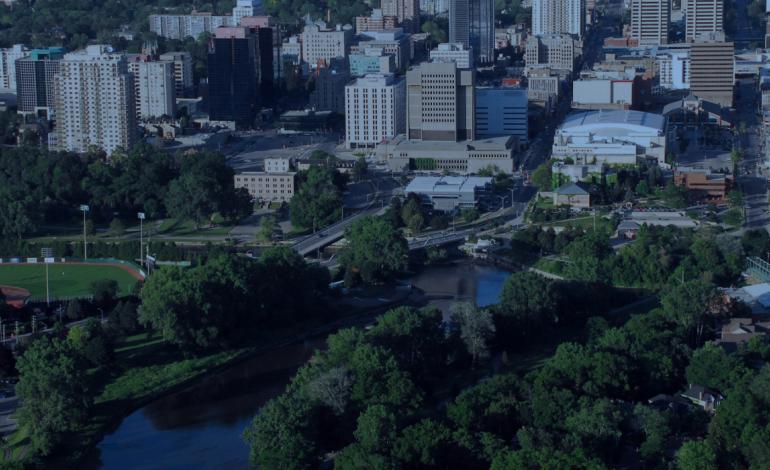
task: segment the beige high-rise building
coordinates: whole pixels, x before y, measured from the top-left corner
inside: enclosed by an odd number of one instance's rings
[[[189,52],[167,52],[159,56],[160,61],[172,62],[174,67],[174,77],[176,93],[176,97],[187,97],[192,90],[194,85],[192,57]]]
[[[474,140],[475,136],[474,110],[475,106],[475,74],[473,70],[461,70],[453,63],[424,63],[407,71],[407,120],[408,124],[407,137],[414,140],[447,141]]]
[[[126,58],[123,54],[113,53],[111,47],[103,45],[92,45],[83,50],[66,54],[59,64],[59,73],[54,80],[54,105],[57,122],[52,143],[55,149],[84,153],[93,148],[103,149],[107,154],[112,154],[117,148],[130,149],[136,141],[137,137],[133,78],[129,72]]]
[[[536,36],[548,34],[561,34],[563,33],[575,35],[580,37],[584,34],[586,14],[585,0],[532,0],[532,33]]]
[[[420,32],[420,11],[419,0],[381,0],[381,9],[382,15],[386,16],[396,17],[400,26],[407,32],[416,33]]]
[[[709,35],[700,35],[692,45],[690,55],[690,89],[692,94],[703,100],[719,104],[724,107],[732,107],[733,103],[734,69],[734,44],[730,42],[724,42],[724,33],[713,33]]]
[[[358,79],[345,87],[345,104],[346,144],[347,148],[373,148],[378,144],[405,132],[405,82],[403,78],[397,78],[392,75],[371,74]]]
[[[683,0],[683,5],[685,12],[686,31],[685,38],[687,42],[694,42],[701,33],[716,33],[723,32],[724,8],[724,0]]]
[[[631,5],[631,37],[638,40],[640,45],[659,45],[668,43],[668,32],[670,21],[670,0],[632,0]]]

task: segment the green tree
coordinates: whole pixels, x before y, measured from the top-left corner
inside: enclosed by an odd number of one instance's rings
[[[308,170],[304,181],[299,184],[299,188],[290,202],[290,215],[292,223],[298,227],[319,229],[331,223],[340,219],[343,203],[340,191],[334,183],[332,172],[325,168],[313,165]]]
[[[347,228],[345,236],[347,244],[340,255],[341,262],[349,275],[348,279],[353,281],[359,278],[365,283],[370,284],[390,279],[397,272],[404,270],[407,265],[408,246],[401,232],[390,224],[384,219],[376,217],[365,217],[356,221]]]
[[[468,352],[471,356],[474,364],[480,359],[485,359],[489,357],[489,343],[494,336],[495,327],[492,315],[488,310],[480,310],[469,303],[459,303],[452,306],[452,321],[459,325],[460,331],[460,336]]]
[[[112,234],[116,236],[121,236],[125,234],[125,226],[119,217],[114,217],[110,224],[109,229]]]
[[[496,312],[496,319],[497,329],[502,339],[509,341],[516,339],[527,339],[540,326],[551,323],[555,317],[560,295],[553,282],[536,274],[527,272],[513,273],[505,282],[501,294],[501,300]]]
[[[112,362],[114,358],[114,347],[111,339],[98,320],[94,318],[90,318],[83,324],[72,327],[68,333],[67,338],[71,345],[74,352],[84,359],[90,366],[99,367],[104,366]]]
[[[316,377],[308,384],[306,393],[310,399],[320,402],[329,408],[337,415],[343,415],[349,401],[352,382],[351,378],[346,369],[342,367],[335,367],[323,373]]]
[[[279,229],[278,225],[274,217],[270,216],[265,216],[260,219],[260,227],[258,233],[258,238],[263,241],[268,241],[272,240],[272,237]]]
[[[461,216],[465,223],[469,223],[474,221],[479,218],[479,211],[474,208],[466,208],[461,211]]]
[[[425,419],[404,429],[394,443],[392,454],[402,467],[411,468],[451,468],[452,462],[453,443],[451,430],[444,425],[431,419]]]
[[[707,441],[686,441],[678,451],[676,455],[676,465],[678,470],[715,470],[719,468],[717,464],[717,454]]]
[[[110,279],[100,279],[92,282],[89,287],[89,291],[93,297],[93,301],[98,305],[105,306],[111,305],[114,300],[117,296],[119,291],[119,287],[117,281]]]
[[[553,159],[540,164],[533,173],[531,178],[534,185],[541,191],[547,192],[553,190],[553,180],[552,173]]]
[[[366,160],[364,156],[358,156],[352,170],[354,179],[357,181],[361,181],[367,176],[368,170],[368,166]]]
[[[90,396],[85,387],[86,382],[85,368],[79,364],[75,355],[66,341],[43,337],[33,342],[18,359],[17,366],[20,376],[16,389],[22,404],[18,414],[19,424],[29,430],[32,447],[44,455],[49,453],[65,434],[75,432],[86,419],[91,402]]]
[[[661,303],[664,313],[688,335],[691,345],[700,345],[704,337],[709,311],[713,306],[717,298],[717,293],[713,285],[700,280],[691,280],[681,284],[676,284],[668,288],[661,298]]]

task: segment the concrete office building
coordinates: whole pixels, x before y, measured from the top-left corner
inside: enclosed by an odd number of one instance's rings
[[[560,34],[569,34],[582,37],[585,30],[585,0],[532,0],[532,29],[533,35]]]
[[[173,64],[173,68],[175,87],[176,97],[180,98],[189,97],[193,90],[194,84],[192,58],[188,52],[170,52],[159,55],[159,60],[165,62],[169,62]]]
[[[559,77],[546,68],[540,69],[533,69],[528,72],[527,80],[528,84],[527,90],[528,98],[531,102],[548,103],[557,100],[560,93],[560,85],[561,81]]]
[[[262,202],[289,202],[294,195],[296,180],[296,172],[266,172],[242,172],[234,175],[234,185],[236,189],[241,188],[246,188],[251,196],[256,200]]]
[[[345,86],[350,82],[351,78],[346,61],[342,60],[332,62],[331,66],[317,69],[315,73],[315,88],[310,96],[310,104],[313,110],[318,111],[329,111],[341,114],[345,113]]]
[[[407,135],[410,140],[449,141],[474,140],[475,136],[474,112],[475,106],[474,98],[475,74],[473,70],[461,70],[453,63],[424,63],[407,71],[407,109],[408,123]]]
[[[264,171],[268,173],[285,173],[291,171],[291,160],[288,158],[266,158],[264,161]]]
[[[666,166],[665,159],[667,144],[666,119],[660,115],[635,111],[590,111],[570,113],[556,132],[552,150],[552,157],[558,160],[570,158],[577,164],[635,165],[638,161],[655,160],[660,166]]]
[[[405,190],[406,194],[414,193],[420,197],[424,204],[435,210],[446,212],[450,212],[458,209],[473,208],[477,206],[481,194],[491,189],[492,177],[467,177],[445,176],[441,177],[427,176],[418,176],[409,183]]]
[[[407,140],[404,136],[400,135],[377,146],[376,153],[379,161],[386,163],[389,169],[396,172],[411,171],[426,171],[430,172],[443,171],[464,174],[475,174],[492,166],[503,172],[510,174],[514,171],[514,154],[519,148],[517,139],[513,137],[501,137],[459,142],[449,141],[429,141]]]
[[[388,54],[382,49],[372,48],[364,49],[363,53],[349,54],[350,75],[353,77],[361,77],[370,74],[388,74],[395,73],[397,69],[394,55]]]
[[[23,45],[17,44],[9,48],[0,49],[0,92],[5,92],[16,93],[16,61],[28,55],[30,50]]]
[[[16,76],[17,106],[19,114],[32,114],[45,119],[53,119],[54,93],[54,77],[59,71],[59,64],[64,54],[64,48],[50,48],[46,49],[35,49],[31,51],[29,56],[17,60],[15,66]]]
[[[330,63],[333,58],[346,58],[348,54],[353,35],[353,29],[350,25],[342,26],[338,25],[334,28],[327,28],[326,22],[320,21],[308,22],[305,26],[301,35],[302,60],[308,64],[313,69],[320,65],[324,66]]]
[[[534,68],[548,68],[554,70],[573,72],[576,60],[582,53],[582,49],[579,42],[574,39],[570,34],[548,34],[547,35],[535,36],[529,38],[525,53],[525,63],[528,71]]]
[[[641,46],[668,44],[668,33],[670,21],[670,13],[671,7],[670,0],[631,0],[631,38],[636,39]]]
[[[104,45],[92,45],[83,50],[66,54],[60,62],[58,75],[54,77],[54,106],[57,123],[53,139],[55,149],[84,153],[95,147],[103,150],[108,154],[112,154],[117,148],[130,149],[137,140],[137,128],[135,112],[133,78],[129,72],[125,55],[112,53],[112,48]]]
[[[734,44],[730,42],[725,42],[723,33],[702,35],[692,44],[690,56],[691,67],[690,72],[690,90],[694,95],[703,100],[712,102],[724,107],[732,107],[733,103],[734,68]]]
[[[345,91],[345,103],[346,145],[347,149],[360,148],[373,148],[378,144],[405,132],[406,81],[402,78],[396,78],[392,75],[367,75],[346,86]]]
[[[504,88],[476,87],[475,127],[477,139],[491,137],[514,136],[518,141],[520,145],[525,144],[528,140],[528,103],[527,90],[520,88]]]
[[[630,109],[634,104],[634,80],[629,80],[580,79],[573,82],[573,90],[572,109]]]
[[[443,43],[438,44],[437,48],[430,51],[430,58],[432,62],[441,63],[445,63],[454,62],[461,69],[470,69],[474,66],[472,50],[460,43]]]
[[[174,117],[176,109],[175,104],[176,89],[174,79],[174,64],[170,62],[146,61],[139,61],[129,63],[129,69],[132,73],[135,87],[135,93],[136,115],[138,119],[150,119],[165,116]]]
[[[449,43],[459,43],[468,48],[472,51],[475,64],[489,64],[495,61],[495,15],[494,0],[450,0],[449,37]]]
[[[395,17],[400,25],[406,31],[410,33],[420,33],[420,9],[419,0],[381,0],[381,11],[383,16],[388,17]]]
[[[688,42],[694,42],[700,34],[707,33],[719,33],[723,32],[724,11],[724,0],[682,0],[685,14],[685,21],[686,25],[685,40]]]

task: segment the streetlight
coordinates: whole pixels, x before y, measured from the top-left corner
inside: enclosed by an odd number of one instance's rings
[[[83,212],[83,228],[84,250],[84,261],[87,261],[87,249],[86,228],[86,213],[90,211],[90,209],[89,205],[83,204],[81,204],[79,209]]]
[[[143,221],[145,218],[145,213],[143,212],[139,212],[138,211],[137,216],[140,221],[140,266],[144,265],[143,261],[144,257],[143,246]]]

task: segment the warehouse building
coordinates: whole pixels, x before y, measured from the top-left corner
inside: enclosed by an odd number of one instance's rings
[[[439,211],[449,212],[459,209],[477,207],[480,196],[488,190],[492,183],[492,177],[469,177],[447,176],[440,177],[430,176],[420,176],[412,180],[405,190],[405,194],[414,193],[421,197],[424,203]]]

